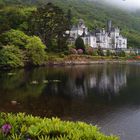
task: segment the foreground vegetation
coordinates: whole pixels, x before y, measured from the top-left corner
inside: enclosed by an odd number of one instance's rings
[[[59,120],[61,119],[55,118],[50,119],[44,118],[42,119],[38,117],[35,117],[27,115],[20,113],[16,115],[3,113],[0,113],[0,127],[1,125],[0,138],[2,140],[118,140],[118,138],[114,136],[106,136],[99,132],[99,129],[95,126],[89,125],[85,123],[79,122],[73,123],[75,122],[63,121]]]

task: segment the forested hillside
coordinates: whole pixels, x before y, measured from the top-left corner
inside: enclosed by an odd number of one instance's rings
[[[79,18],[80,18],[84,19],[86,24],[91,30],[97,27],[104,28],[105,28],[107,19],[111,19],[112,20],[114,25],[120,27],[122,32],[128,39],[129,47],[140,47],[140,17],[138,11],[136,14],[128,12],[129,11],[124,11],[120,9],[112,7],[109,6],[100,1],[99,2],[84,0],[0,0],[0,5],[1,9],[0,11],[0,22],[4,21],[3,20],[3,16],[1,16],[2,15],[6,15],[6,14],[9,9],[12,10],[13,13],[18,10],[26,17],[26,14],[28,14],[33,10],[36,8],[33,6],[44,5],[44,3],[51,2],[63,9],[66,13],[67,12],[69,8],[71,10],[72,18],[73,23],[76,23]],[[26,24],[22,21],[22,17],[20,21],[21,22],[19,27],[18,25],[18,28],[26,28]],[[23,5],[19,8],[13,8],[16,4],[19,5]],[[14,20],[14,29],[18,24],[17,22],[16,24]],[[15,18],[14,18],[16,20],[20,20]],[[7,14],[8,17],[10,15],[8,14]],[[20,14],[16,14],[17,16]],[[9,8],[4,8],[7,7]],[[31,7],[33,8],[28,8]]]
[[[109,18],[110,19],[112,20],[114,25],[120,27],[123,34],[128,37],[128,41],[129,47],[140,47],[140,17],[138,13],[136,14],[118,8],[112,7],[111,7],[100,1],[96,2],[94,1],[76,0],[50,0],[52,1],[56,4],[61,7],[65,10],[69,8],[71,9],[73,17],[73,21],[75,22],[80,18],[84,19],[86,23],[90,29],[98,27],[103,28],[106,26],[106,22]]]

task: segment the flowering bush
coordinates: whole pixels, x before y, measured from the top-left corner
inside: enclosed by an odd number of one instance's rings
[[[78,54],[83,54],[83,50],[81,49],[79,49],[77,50]]]
[[[60,119],[56,118],[48,119],[46,118],[42,119],[38,117],[34,117],[29,115],[27,115],[20,113],[16,115],[10,114],[0,113],[0,125],[1,129],[0,134],[0,140],[118,140],[118,138],[114,136],[106,136],[99,132],[99,130],[97,127],[80,122],[75,122],[77,123],[71,122],[61,121]]]
[[[136,59],[140,59],[140,56],[136,56]]]
[[[86,49],[86,53],[89,55],[93,55],[94,51],[95,50],[91,47],[87,47]]]
[[[69,51],[71,55],[72,54],[77,54],[78,53],[76,49],[72,48],[71,47]]]

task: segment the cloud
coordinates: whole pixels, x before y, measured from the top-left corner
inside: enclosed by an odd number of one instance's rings
[[[140,9],[140,0],[103,0],[106,2],[110,4],[112,4],[116,6],[122,7],[122,8],[131,10],[136,9]]]

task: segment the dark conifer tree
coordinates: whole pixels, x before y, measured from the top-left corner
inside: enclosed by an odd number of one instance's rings
[[[85,47],[83,39],[80,37],[78,37],[75,42],[75,45],[77,50],[80,49],[82,49],[85,53]]]

